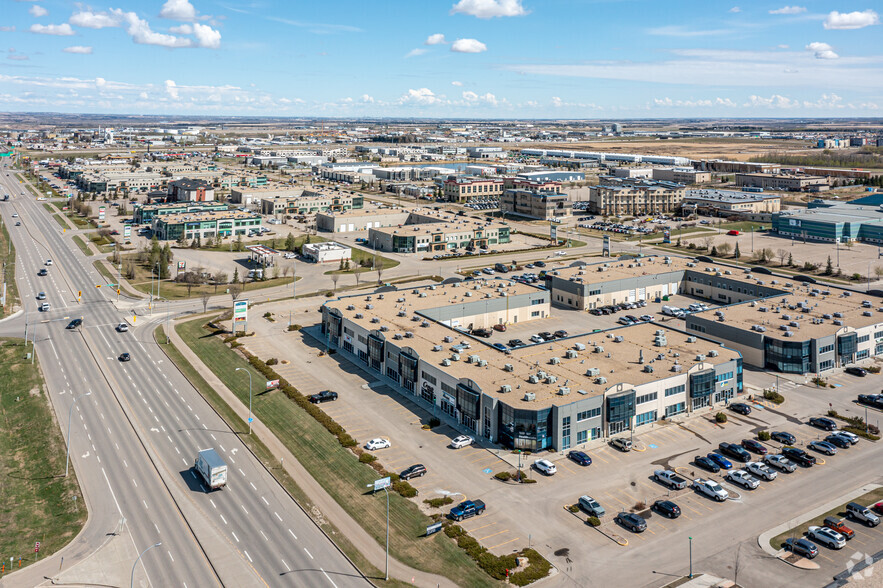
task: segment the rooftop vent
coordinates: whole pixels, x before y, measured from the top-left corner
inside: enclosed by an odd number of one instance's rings
[[[833,315],[836,318],[843,318],[843,313],[841,312],[834,312]]]
[[[574,345],[574,349],[578,351],[582,351],[586,348],[585,344],[581,343],[575,343]]]
[[[783,332],[783,336],[788,337],[792,337],[794,336],[794,332],[792,331],[788,331],[784,333]]]
[[[539,383],[539,379],[536,375],[532,374],[528,376],[528,382],[532,384],[537,384]]]
[[[607,383],[607,379],[603,376],[599,376],[594,379],[594,383],[597,384],[605,384]]]
[[[505,364],[503,368],[503,370],[508,372],[512,372],[514,371],[514,367],[513,364]]]
[[[433,345],[432,351],[437,352],[444,350],[442,349],[444,348],[440,345],[435,345],[434,347]]]
[[[558,388],[558,390],[557,394],[560,395],[569,395],[570,393],[570,388],[568,387],[563,387],[563,386]]]
[[[586,375],[591,377],[598,376],[600,373],[600,369],[595,367],[591,367],[586,370]]]
[[[501,393],[508,393],[512,391],[511,385],[505,384],[506,385],[501,385],[500,390]]]
[[[403,339],[403,336],[399,333],[397,333],[393,335],[393,339],[395,340],[399,340]]]
[[[870,311],[864,311],[863,314],[863,316],[869,317],[872,316],[873,313]]]
[[[441,365],[446,367],[451,365],[451,360],[446,358],[441,361]]]
[[[700,362],[704,361],[706,360],[706,356],[701,354],[699,354],[695,356],[695,361]]]
[[[363,317],[364,316],[360,313],[356,313],[354,316],[355,319],[362,319]]]
[[[565,357],[569,359],[573,359],[577,357],[578,355],[576,351],[571,349],[569,349],[565,351]]]
[[[524,394],[523,400],[527,402],[531,402],[536,400],[536,396],[534,392],[528,392]]]
[[[692,336],[688,336],[686,340],[687,343],[695,343],[696,341],[696,337]]]
[[[486,367],[488,362],[487,361],[487,360],[480,359],[477,363],[478,366],[481,367]]]
[[[834,325],[841,326],[843,325],[843,321],[838,319],[835,319],[833,322]]]
[[[377,317],[372,317],[370,320],[371,323],[379,323],[380,321],[381,320]]]
[[[353,305],[348,305],[346,308],[346,310],[351,311],[355,310],[355,306]]]
[[[453,361],[459,361],[460,359],[460,354],[456,353],[455,353],[451,355],[450,360]]]
[[[619,343],[619,342],[623,342],[623,336],[619,335],[617,335],[613,337],[613,341]]]
[[[708,356],[711,357],[717,357],[719,356],[719,352],[716,350],[713,349],[708,352]]]
[[[643,371],[647,373],[653,373],[654,371],[654,367],[651,365],[644,365],[643,367]]]
[[[601,346],[595,346],[593,352],[596,353],[602,353],[604,352],[604,348]]]
[[[557,376],[551,374],[546,376],[545,381],[547,383],[553,383],[557,382]]]
[[[375,307],[371,304],[367,304],[366,307],[366,309],[371,310]]]

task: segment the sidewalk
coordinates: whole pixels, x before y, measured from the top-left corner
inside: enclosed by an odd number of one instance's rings
[[[311,520],[323,518],[329,521],[354,544],[364,557],[380,570],[385,570],[385,549],[372,538],[353,518],[349,516],[308,472],[297,459],[260,420],[254,418],[252,425],[253,431],[276,457],[281,459],[287,472],[300,486],[314,503],[300,506],[310,515]],[[171,341],[183,355],[223,399],[245,421],[248,416],[248,410],[230,390],[214,374],[184,342],[173,327],[170,333]],[[456,585],[447,578],[413,569],[390,557],[390,576],[420,586],[435,586],[455,587]]]

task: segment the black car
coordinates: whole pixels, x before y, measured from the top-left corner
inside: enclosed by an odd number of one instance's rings
[[[633,513],[619,512],[614,520],[624,527],[636,533],[640,533],[646,530],[647,527],[646,522],[641,516]]]
[[[752,439],[743,439],[741,442],[742,447],[750,451],[763,455],[767,454],[768,452],[767,448],[763,444],[756,440]]]
[[[816,427],[826,431],[833,431],[837,429],[837,425],[834,421],[828,418],[822,417],[813,417],[809,419],[809,424]]]
[[[595,308],[590,310],[589,309],[589,313],[593,315],[598,316],[604,314],[600,308]]]
[[[573,450],[567,454],[567,457],[576,463],[582,466],[586,466],[591,465],[592,461],[590,457],[585,453],[581,451]]]
[[[657,500],[652,506],[653,509],[667,517],[673,519],[678,518],[681,513],[681,509],[674,502],[667,500]]]
[[[731,457],[739,461],[746,463],[751,461],[751,457],[750,453],[738,445],[730,443],[723,442],[719,444],[719,449],[720,453]]]
[[[800,465],[806,467],[812,467],[816,462],[816,458],[805,451],[794,447],[784,447],[781,451],[782,455]]]
[[[709,458],[705,456],[701,456],[697,455],[694,459],[694,464],[704,469],[713,473],[717,473],[720,471],[720,467],[713,461]]]
[[[68,324],[66,328],[69,329],[74,329],[80,327],[82,324],[83,320],[79,318],[73,320]]]
[[[420,477],[426,474],[427,470],[425,466],[421,464],[415,464],[403,470],[399,475],[400,480],[408,480],[416,477]]]
[[[858,403],[874,407],[883,409],[883,394],[860,394],[857,398]]]
[[[37,275],[40,276],[46,276],[48,275],[48,271],[44,268],[43,268],[39,270]]]
[[[508,341],[508,346],[513,348],[518,347],[524,346],[526,344],[520,339],[512,339]]]
[[[333,401],[338,399],[338,395],[336,392],[329,390],[325,390],[321,392],[309,396],[309,401],[312,403],[322,403],[328,401]]]
[[[868,372],[863,368],[858,367],[854,366],[851,366],[844,369],[844,373],[856,376],[862,377],[866,376]]]
[[[546,267],[546,264],[542,261],[537,261],[533,263],[536,267],[540,267],[541,268]]]
[[[554,335],[549,332],[541,332],[537,335],[546,341],[551,341],[555,339]]]
[[[786,432],[779,431],[775,431],[770,434],[771,439],[777,441],[786,445],[792,445],[796,442],[796,438],[793,434]]]
[[[126,352],[120,355],[118,359],[122,362],[127,362],[131,360],[131,356],[130,353]]]
[[[730,409],[735,412],[742,415],[749,415],[751,412],[751,407],[744,403],[733,403],[729,405]]]
[[[848,448],[852,445],[849,439],[838,434],[828,435],[825,439],[825,441],[839,448]]]
[[[567,337],[568,334],[566,330],[558,330],[553,333],[553,334],[555,338],[562,338]]]

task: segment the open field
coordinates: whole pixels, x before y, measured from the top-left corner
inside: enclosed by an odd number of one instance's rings
[[[654,155],[679,156],[697,159],[712,159],[717,158],[742,161],[747,161],[754,157],[773,152],[796,154],[804,154],[811,151],[809,141],[775,140],[749,140],[742,138],[707,138],[662,140],[636,137],[634,138],[619,138],[581,143],[569,143],[565,146],[558,144],[531,144],[531,148],[546,149],[559,149],[593,151],[631,153]]]

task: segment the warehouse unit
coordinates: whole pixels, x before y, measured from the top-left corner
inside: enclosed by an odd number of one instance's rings
[[[422,222],[396,227],[369,228],[368,243],[380,251],[388,251],[400,253],[435,252],[446,252],[469,247],[480,249],[510,242],[510,227],[506,224],[493,222],[489,223],[467,220],[461,217],[453,218],[447,221],[427,222],[436,220],[431,217],[422,217]]]
[[[237,211],[214,211],[181,213],[156,216],[152,219],[151,228],[154,236],[160,240],[177,240],[183,238],[190,240],[198,238],[203,241],[218,236],[225,237],[243,235],[261,228],[261,217],[247,212]]]

